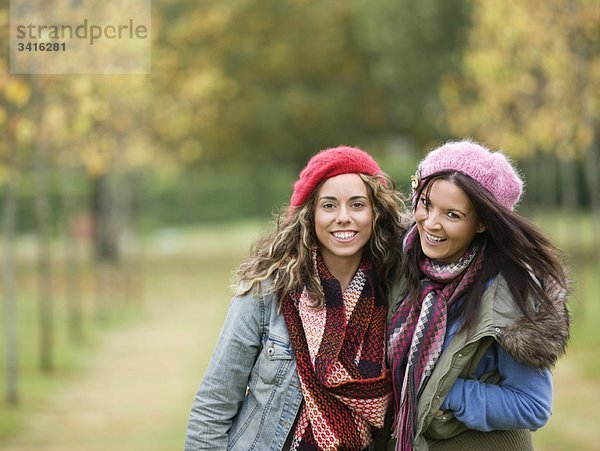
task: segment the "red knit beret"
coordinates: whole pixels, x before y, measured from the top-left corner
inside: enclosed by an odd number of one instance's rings
[[[328,179],[339,175],[351,173],[371,175],[378,175],[382,172],[379,166],[369,154],[358,148],[346,146],[338,146],[338,147],[322,150],[311,158],[306,166],[301,172],[298,179],[293,186],[293,193],[290,202],[290,206],[295,207],[301,206],[321,182]]]

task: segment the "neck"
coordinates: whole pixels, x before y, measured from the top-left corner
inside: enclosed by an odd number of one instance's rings
[[[360,263],[361,259],[360,257],[356,258],[345,258],[335,257],[331,258],[331,256],[323,255],[323,260],[327,268],[333,277],[341,284],[342,293],[347,287],[356,273]]]

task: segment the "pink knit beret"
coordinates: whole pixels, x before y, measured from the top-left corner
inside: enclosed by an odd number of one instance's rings
[[[450,142],[429,152],[419,165],[419,178],[428,177],[438,172],[448,170],[455,170],[469,176],[490,192],[499,203],[512,211],[523,193],[523,182],[518,173],[506,156],[500,152],[493,152],[481,145],[469,140]]]
[[[311,158],[306,166],[301,172],[298,179],[293,186],[293,193],[290,202],[290,206],[295,207],[301,206],[306,200],[317,186],[323,181],[336,176],[349,173],[360,173],[370,175],[377,175],[381,173],[381,169],[371,156],[359,148],[344,146],[322,150]]]

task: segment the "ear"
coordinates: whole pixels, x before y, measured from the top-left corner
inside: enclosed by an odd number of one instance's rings
[[[481,233],[485,231],[486,230],[486,226],[481,222],[480,221],[477,229],[477,233]]]

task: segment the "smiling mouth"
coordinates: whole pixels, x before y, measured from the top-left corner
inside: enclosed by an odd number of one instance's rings
[[[434,243],[440,243],[447,240],[444,238],[438,237],[429,233],[425,232],[426,237],[428,241],[430,241]]]
[[[337,239],[343,241],[348,241],[355,237],[358,233],[355,231],[344,231],[342,232],[332,232],[332,235]]]

